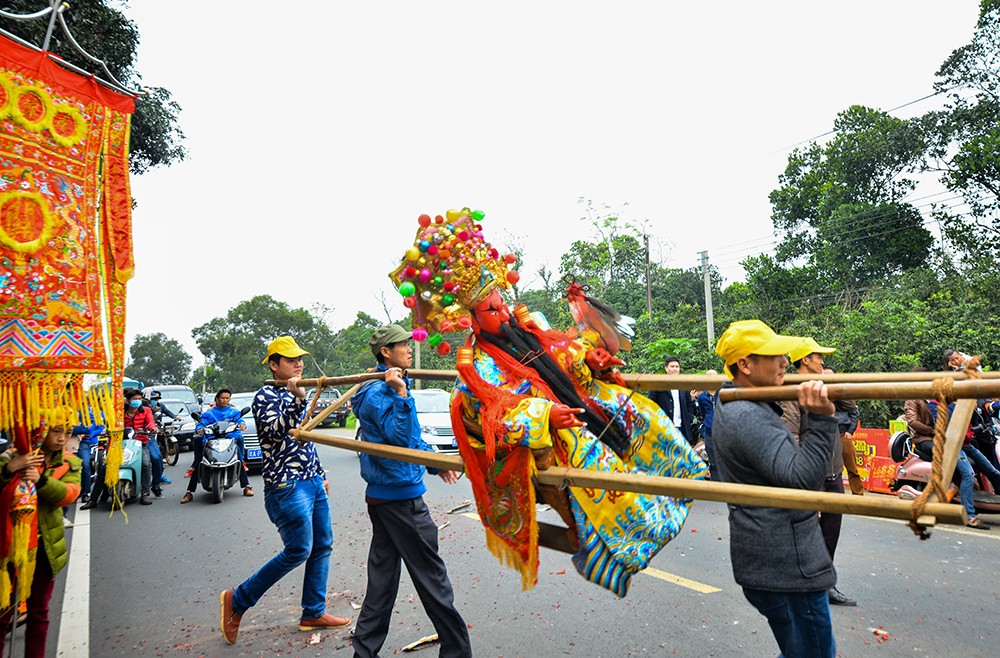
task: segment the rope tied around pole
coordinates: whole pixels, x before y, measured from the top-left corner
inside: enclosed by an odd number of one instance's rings
[[[947,501],[948,499],[943,483],[943,457],[947,430],[950,419],[949,407],[954,400],[954,379],[945,377],[932,380],[933,397],[938,402],[934,439],[931,479],[919,497],[914,500],[911,507],[911,519],[908,525],[921,540],[926,540],[930,535],[926,526],[920,524],[916,521],[923,515],[930,496],[934,493],[939,501]],[[980,357],[974,355],[967,363],[963,371],[970,380],[982,378],[979,369]]]

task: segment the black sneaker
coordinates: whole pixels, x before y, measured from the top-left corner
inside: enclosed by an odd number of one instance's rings
[[[161,488],[160,487],[152,488],[152,492],[156,499],[157,498],[161,498],[163,497],[163,493]]]
[[[141,494],[139,503],[142,505],[150,505],[153,503],[150,499],[150,495],[148,494]]]

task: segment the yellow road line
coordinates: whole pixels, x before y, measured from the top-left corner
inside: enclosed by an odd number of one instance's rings
[[[695,581],[673,574],[662,571],[648,566],[642,573],[704,594],[709,594],[723,591],[716,587]]]
[[[953,533],[1000,541],[1000,535],[991,532],[946,524],[940,524],[931,528],[931,531],[940,531]],[[908,522],[900,520],[875,517],[870,517],[876,520],[906,525]]]
[[[642,573],[665,581],[670,583],[696,591],[704,594],[708,594],[722,591],[721,589],[653,568],[647,567]],[[476,513],[467,513],[461,513],[461,516],[479,521],[479,515]]]

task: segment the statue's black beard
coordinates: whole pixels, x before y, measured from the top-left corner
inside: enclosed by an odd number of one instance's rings
[[[559,367],[533,334],[520,327],[513,316],[509,322],[501,325],[500,329],[503,334],[503,340],[496,336],[483,332],[477,336],[500,349],[525,366],[536,371],[541,379],[546,383],[558,399],[554,401],[585,410],[581,415],[587,429],[620,456],[624,456],[630,445],[630,439],[615,422],[607,423],[582,400],[568,374]]]

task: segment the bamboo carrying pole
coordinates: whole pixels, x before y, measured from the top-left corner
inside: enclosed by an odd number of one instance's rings
[[[558,466],[538,473],[537,480],[543,484],[576,486],[637,492],[731,503],[854,514],[907,520],[912,519],[912,504],[904,501],[867,498],[801,490],[617,473],[601,473]],[[826,382],[830,399],[911,399],[934,397],[932,380],[941,377],[954,378],[953,395],[959,401],[948,425],[942,462],[942,482],[950,482],[977,397],[1000,396],[1000,381],[982,381],[1000,379],[1000,373],[980,373],[984,378],[970,381],[966,372],[942,372],[938,373],[852,373],[841,375],[786,375],[787,384],[821,378]],[[294,438],[379,455],[448,470],[465,471],[461,458],[340,438],[310,431],[326,416],[322,414],[301,429],[291,431]],[[726,378],[698,375],[642,375],[624,375],[628,384],[636,389],[661,390],[715,390]],[[720,403],[741,399],[764,400],[792,400],[798,398],[795,385],[730,389],[721,392]],[[916,520],[919,525],[930,526],[938,522],[963,524],[968,520],[963,507],[937,501],[936,494],[931,494],[922,516]],[[328,386],[384,379],[385,372],[299,380],[302,386]],[[434,380],[455,380],[458,371],[416,370],[407,372],[409,377]],[[349,394],[327,409],[327,415],[347,401]],[[267,385],[286,385],[286,380],[268,380]]]
[[[325,377],[306,379],[298,379],[298,385],[305,387],[329,387],[347,384],[361,383],[371,380],[384,380],[386,375],[386,371],[379,371],[381,372],[362,373],[337,377]],[[287,380],[265,380],[264,384],[274,386],[287,386]]]
[[[938,372],[859,373],[842,373],[818,375],[787,374],[783,380],[786,385],[798,384],[804,381],[820,379],[827,383],[929,382],[941,378],[950,378],[961,381],[970,379],[964,371],[942,371]],[[724,382],[730,380],[723,375],[680,375],[620,373],[628,386],[642,391],[663,390],[718,390]],[[459,374],[454,370],[432,370],[412,369],[406,372],[410,378],[444,381],[454,381]],[[979,372],[982,379],[1000,379],[1000,372]]]
[[[908,501],[773,487],[649,476],[624,473],[608,473],[563,467],[554,467],[538,473],[536,479],[541,484],[627,491],[739,504],[853,514],[903,520],[911,520],[911,505]],[[297,439],[423,465],[444,470],[464,472],[464,464],[461,457],[366,442],[302,430],[294,430],[290,433]],[[964,525],[966,521],[964,508],[948,503],[930,502],[925,509],[926,526],[937,522]],[[955,420],[961,421],[960,413],[956,411]],[[957,450],[953,458],[957,462]]]
[[[852,400],[875,399],[894,400],[931,399],[936,396],[932,382],[885,382],[881,383],[827,384],[828,397],[832,400]],[[723,389],[719,394],[719,401],[723,403],[739,400],[773,401],[797,399],[797,386],[762,386],[760,387],[744,387]],[[1000,380],[954,381],[952,395],[954,399],[1000,397]]]
[[[339,398],[322,410],[317,415],[306,422],[300,429],[309,431],[315,428],[319,425],[331,414],[349,401],[351,397],[360,387],[361,383],[357,383]],[[307,415],[311,415],[311,409]],[[318,398],[318,393],[314,403]]]

